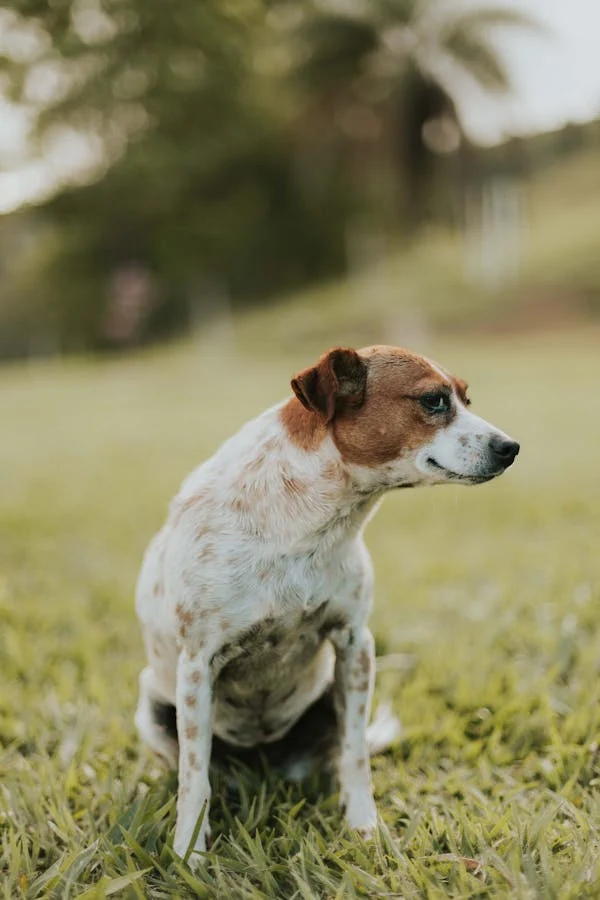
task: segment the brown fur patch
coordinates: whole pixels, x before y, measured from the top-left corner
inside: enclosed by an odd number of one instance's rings
[[[323,468],[322,473],[323,477],[330,481],[337,480],[343,473],[341,465],[337,462],[333,461],[329,461]]]
[[[197,554],[197,558],[200,560],[207,560],[214,556],[215,552],[215,548],[212,543],[208,543],[201,547]]]
[[[199,669],[195,669],[191,674],[191,681],[196,685],[200,684],[203,678],[203,672]]]
[[[185,737],[189,740],[194,740],[198,735],[198,729],[197,725],[193,724],[186,724],[185,731]]]
[[[432,440],[438,429],[449,423],[451,417],[431,416],[418,402],[419,395],[443,387],[454,387],[462,401],[466,403],[466,383],[460,379],[442,373],[423,357],[402,348],[379,345],[358,351],[358,355],[366,364],[366,390],[357,390],[356,395],[340,396],[340,404],[332,414],[328,425],[326,415],[305,406],[295,395],[280,410],[280,416],[289,438],[294,444],[309,452],[317,450],[330,430],[344,462],[373,467],[392,461]],[[317,366],[302,373],[293,382],[295,393],[299,391],[298,382],[308,379],[314,389],[309,377],[317,380],[319,390],[327,392],[328,381],[333,377],[326,364],[331,354],[350,351],[332,351],[322,357]],[[339,475],[330,462],[325,477],[335,480]]]
[[[266,458],[264,450],[261,450],[254,459],[250,460],[244,467],[243,472],[246,473],[255,473],[261,469],[264,463]]]
[[[276,436],[272,436],[267,438],[261,446],[262,452],[267,456],[271,455],[280,445],[280,441]]]
[[[368,374],[365,401],[360,407],[343,410],[334,419],[332,425],[333,438],[345,462],[374,467],[401,457],[402,453],[413,451],[432,439],[439,428],[449,421],[443,417],[432,417],[421,407],[417,397],[428,391],[434,391],[444,385],[449,386],[449,382],[424,358],[401,348],[378,346],[358,351],[368,362]]]
[[[333,348],[322,355],[315,366],[310,367],[297,374],[290,382],[295,395],[306,409],[316,412],[327,422],[331,422],[335,415],[342,409],[350,407],[359,407],[363,402],[366,384],[367,366],[355,349],[338,347]]]
[[[467,395],[468,385],[463,379],[452,376],[451,375],[451,379],[453,383],[457,393],[460,399],[465,405],[469,405],[470,402]]]
[[[187,707],[192,708],[197,705],[197,697],[192,694],[187,694],[184,698],[184,702]]]
[[[371,667],[371,660],[370,655],[367,650],[363,648],[359,651],[357,662],[357,667],[359,671],[363,674],[369,674]]]
[[[286,475],[285,473],[282,473],[282,480],[285,493],[291,496],[296,496],[305,493],[307,489],[307,485],[300,479]]]
[[[171,510],[171,523],[173,527],[176,527],[185,513],[206,502],[206,495],[204,492],[200,492],[184,500],[175,500]]]
[[[175,607],[175,611],[177,619],[180,623],[188,627],[192,625],[194,617],[192,612],[183,605],[185,604],[178,602]]]
[[[316,413],[305,408],[296,397],[292,397],[285,403],[280,412],[281,420],[290,440],[297,446],[306,451],[314,451],[320,446],[327,433],[327,426],[321,417]]]

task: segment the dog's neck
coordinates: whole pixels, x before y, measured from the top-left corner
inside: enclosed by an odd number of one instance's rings
[[[371,473],[345,464],[330,434],[310,419],[311,430],[303,432],[307,439],[300,442],[291,441],[286,425],[279,417],[279,408],[274,408],[263,422],[269,427],[260,430],[263,434],[249,433],[246,453],[242,457],[244,461],[235,478],[233,506],[243,506],[243,515],[249,531],[262,542],[266,542],[279,552],[289,554],[328,552],[357,535],[373,512],[384,490]],[[273,428],[273,418],[278,419],[278,427]],[[302,418],[303,412],[294,410]]]

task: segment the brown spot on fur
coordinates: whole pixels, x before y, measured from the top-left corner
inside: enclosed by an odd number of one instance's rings
[[[361,716],[365,714],[366,708],[365,704],[361,704],[358,709],[358,714],[361,715]]]
[[[187,707],[192,708],[197,705],[197,698],[194,694],[189,694],[184,697],[184,702]]]
[[[195,536],[198,540],[206,536],[210,533],[211,529],[209,525],[205,524],[196,529]]]
[[[199,769],[197,754],[192,750],[188,755],[188,762],[192,769]]]
[[[369,652],[363,647],[359,652],[357,659],[357,665],[360,671],[364,674],[369,674],[371,667],[371,658]]]
[[[183,639],[186,638],[188,631],[186,625],[182,623],[182,624],[179,625],[178,632],[179,637]]]
[[[188,627],[192,625],[194,616],[191,610],[187,609],[183,603],[179,602],[175,606],[175,611],[177,619],[180,623]]]
[[[226,631],[230,630],[231,626],[231,622],[227,619],[223,619],[221,623],[221,626],[222,630]]]
[[[365,758],[361,757],[356,762],[357,769],[358,768],[364,768],[366,764],[366,762]]]
[[[288,476],[284,472],[282,475],[282,480],[285,493],[291,496],[296,496],[305,493],[307,489],[307,485],[301,480],[297,478]]]
[[[214,545],[208,543],[201,547],[196,557],[200,560],[206,560],[214,556],[215,550]]]
[[[187,724],[185,728],[185,737],[189,740],[194,740],[198,735],[198,727],[194,724]]]
[[[289,438],[295,445],[306,451],[313,451],[317,449],[325,438],[327,431],[327,426],[320,416],[304,407],[296,397],[291,397],[280,410],[280,417]]]
[[[200,684],[203,678],[203,672],[199,669],[195,669],[191,674],[191,681],[196,685]]]
[[[164,589],[162,579],[158,579],[155,583],[153,589],[153,596],[157,598],[164,594]]]
[[[336,480],[342,475],[343,471],[339,463],[334,461],[329,461],[323,468],[322,473],[324,478],[328,480]]]
[[[244,472],[255,473],[261,469],[265,461],[265,454],[264,450],[261,450],[254,459],[251,460],[245,465],[243,470]]]
[[[203,504],[206,499],[206,495],[203,491],[198,493],[185,499],[185,500],[177,498],[174,501],[171,508],[171,523],[173,527],[176,527],[185,513],[190,510]]]
[[[248,504],[244,498],[238,494],[232,501],[232,508],[235,512],[242,513],[247,512],[248,508]]]
[[[267,456],[277,449],[279,445],[279,440],[273,436],[266,439],[262,445],[262,452]]]

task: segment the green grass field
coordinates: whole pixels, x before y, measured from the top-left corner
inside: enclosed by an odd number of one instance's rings
[[[421,348],[469,380],[475,409],[521,440],[522,452],[514,468],[497,482],[476,488],[445,487],[390,496],[366,533],[375,561],[377,588],[373,626],[380,654],[392,655],[378,679],[377,694],[391,699],[404,724],[403,740],[396,751],[372,763],[382,824],[375,841],[363,842],[342,827],[333,786],[317,778],[304,789],[284,785],[271,773],[242,773],[239,794],[217,782],[212,811],[214,846],[197,877],[172,856],[175,784],[138,745],[132,721],[143,651],[132,607],[133,587],[143,550],[183,476],[239,425],[286,393],[290,374],[313,359],[317,343],[293,344],[294,326],[283,349],[268,341],[271,319],[263,314],[241,325],[235,350],[226,335],[113,362],[73,362],[4,368],[0,373],[0,469],[3,478],[0,499],[0,895],[6,898],[145,897],[286,898],[421,897],[599,898],[600,894],[600,504],[599,331],[591,329],[498,339],[439,340]],[[318,349],[339,340],[333,329]],[[262,330],[260,353],[249,341]]]

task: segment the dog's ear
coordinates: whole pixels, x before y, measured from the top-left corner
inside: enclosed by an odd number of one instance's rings
[[[329,423],[341,409],[351,407],[356,408],[363,403],[366,389],[367,373],[367,365],[355,350],[346,348],[335,348],[323,355],[316,366],[306,369],[294,377],[291,382],[292,389],[305,408],[322,415]]]

